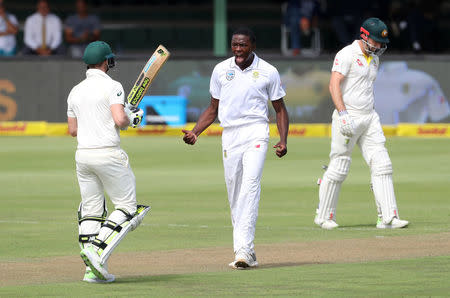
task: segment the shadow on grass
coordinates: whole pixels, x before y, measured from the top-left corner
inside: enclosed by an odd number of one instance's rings
[[[376,229],[376,223],[369,223],[365,224],[361,224],[347,225],[341,225],[337,228],[339,229],[340,228],[371,228]]]
[[[285,263],[272,263],[264,264],[257,267],[260,269],[276,268],[283,267],[292,267],[308,265],[313,265],[326,264],[330,264],[327,262],[287,262]]]
[[[139,276],[130,276],[116,279],[114,283],[115,284],[119,284],[138,283],[150,283],[165,282],[179,279],[183,277],[182,275],[177,275],[171,274],[173,275],[159,275]]]

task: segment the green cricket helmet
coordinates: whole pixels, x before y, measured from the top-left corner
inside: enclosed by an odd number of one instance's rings
[[[115,56],[112,52],[111,48],[107,42],[101,41],[95,41],[90,43],[89,43],[85,49],[83,57],[83,61],[88,65],[93,65],[98,64],[106,60],[107,60],[108,64],[108,68],[112,68],[115,64],[115,59],[114,61]]]
[[[360,31],[360,36],[365,46],[366,51],[370,54],[372,54],[380,56],[387,48],[387,43],[389,43],[388,34],[388,28],[384,22],[377,18],[370,18],[365,20],[361,26]],[[381,43],[381,47],[379,48],[369,43],[369,38],[377,42]]]

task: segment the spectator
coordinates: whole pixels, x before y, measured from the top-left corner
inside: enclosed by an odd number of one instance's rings
[[[50,13],[49,4],[47,0],[37,0],[37,12],[28,17],[25,22],[24,33],[24,39],[25,47],[23,51],[24,55],[38,55],[42,56],[57,55],[61,55],[65,52],[62,43],[62,24],[60,18],[54,14]]]
[[[301,34],[309,36],[311,32],[311,27],[317,26],[318,17],[319,11],[319,2],[316,0],[289,0],[287,4],[287,10],[286,8],[288,27],[289,25],[291,43],[293,50],[293,55],[295,56],[300,54],[301,44]]]
[[[359,27],[365,18],[370,6],[369,1],[353,0],[342,0],[340,1],[328,1],[328,5],[327,9],[331,18],[331,24],[336,34],[337,38],[340,43],[340,47],[345,46],[353,42],[354,40],[359,38]]]
[[[96,15],[88,14],[88,6],[85,0],[76,0],[76,14],[71,15],[66,19],[64,32],[66,42],[70,45],[69,50],[70,55],[73,57],[79,58],[83,56],[84,50],[85,48],[90,42],[98,40],[100,37],[100,20]]]
[[[4,5],[3,0],[0,0],[0,56],[11,56],[15,55],[16,49],[16,39],[15,35],[17,34],[18,30],[18,22],[15,16],[6,12]]]

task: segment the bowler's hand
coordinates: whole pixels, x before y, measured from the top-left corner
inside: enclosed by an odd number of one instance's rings
[[[287,154],[287,147],[286,143],[279,141],[275,146],[274,144],[273,148],[276,148],[276,152],[275,152],[277,156],[281,158],[282,157]]]
[[[194,145],[196,143],[197,139],[197,137],[195,133],[194,133],[190,130],[184,130],[183,128],[182,132],[186,135],[184,135],[183,140],[186,144]]]

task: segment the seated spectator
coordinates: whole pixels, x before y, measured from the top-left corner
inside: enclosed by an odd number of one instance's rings
[[[88,13],[88,8],[87,4],[85,0],[76,0],[76,14],[71,15],[66,19],[64,32],[66,41],[70,46],[69,49],[70,56],[78,58],[83,57],[84,49],[90,42],[98,40],[100,36],[100,21],[98,17],[94,15]]]
[[[56,55],[60,55],[64,54],[64,49],[62,43],[62,24],[60,18],[54,14],[50,13],[49,5],[47,0],[37,0],[37,12],[28,17],[25,22],[24,33],[24,39],[25,47],[22,54],[29,55],[38,55],[43,56]]]
[[[300,54],[301,48],[301,34],[309,36],[311,31],[311,27],[317,26],[317,22],[319,11],[319,2],[316,0],[289,0],[288,3],[286,12],[287,14],[287,19],[290,31],[291,46],[293,49],[293,56]]]
[[[15,35],[17,34],[18,30],[18,22],[15,16],[5,11],[3,0],[0,0],[0,56],[11,56],[15,55],[16,51],[16,39]]]

